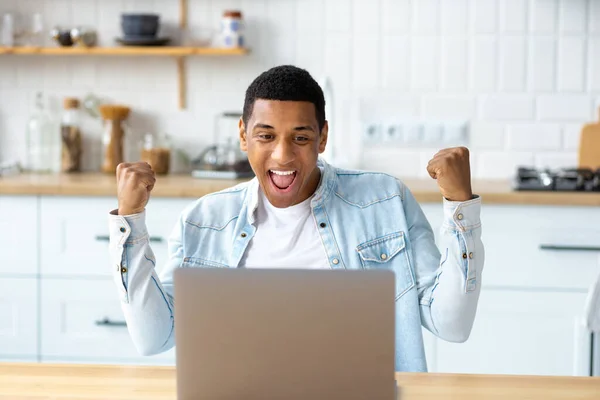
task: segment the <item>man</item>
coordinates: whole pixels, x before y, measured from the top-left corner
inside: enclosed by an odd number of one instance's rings
[[[279,66],[264,72],[247,88],[242,118],[239,122],[240,146],[247,154],[256,178],[232,188],[203,197],[184,210],[169,240],[169,260],[159,279],[155,272],[154,257],[149,245],[145,221],[145,208],[155,182],[154,173],[146,163],[122,164],[117,170],[119,208],[110,214],[112,263],[120,266],[115,276],[130,333],[140,353],[148,355],[166,351],[174,345],[173,270],[179,267],[372,269],[390,269],[396,273],[396,371],[426,371],[421,325],[443,339],[460,343],[468,338],[474,320],[480,289],[484,256],[480,223],[480,198],[471,193],[469,153],[465,148],[445,149],[436,154],[427,167],[429,173],[437,182],[444,200],[445,221],[442,230],[441,254],[436,246],[430,225],[410,191],[399,180],[387,174],[340,170],[318,159],[327,144],[328,127],[323,92],[307,71],[291,66]]]

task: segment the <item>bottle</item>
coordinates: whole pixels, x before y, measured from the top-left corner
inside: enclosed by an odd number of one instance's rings
[[[28,122],[27,129],[27,152],[26,169],[31,172],[57,172],[59,163],[60,138],[59,133],[52,119],[44,105],[43,93],[39,92],[36,95],[34,110]]]
[[[62,152],[62,163],[61,170],[66,173],[77,172],[81,172],[82,144],[82,134],[80,124],[79,100],[75,98],[64,98],[64,111],[61,124]]]
[[[14,19],[12,14],[6,13],[3,17],[1,34],[0,39],[0,45],[8,47],[14,46]]]

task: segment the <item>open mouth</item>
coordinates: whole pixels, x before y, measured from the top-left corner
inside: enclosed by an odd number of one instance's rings
[[[269,170],[268,175],[269,173],[270,180],[274,187],[277,191],[282,193],[289,192],[292,188],[296,180],[297,172],[293,170],[288,171],[278,170]]]

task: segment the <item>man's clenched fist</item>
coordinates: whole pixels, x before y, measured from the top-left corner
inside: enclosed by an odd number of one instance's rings
[[[143,212],[148,201],[156,180],[154,172],[149,164],[145,162],[138,162],[134,163],[122,163],[117,166],[116,173],[117,183],[118,215],[129,215]]]
[[[428,172],[432,178],[436,179],[443,197],[450,201],[467,201],[472,199],[471,177],[469,155],[469,150],[464,147],[458,147],[440,150],[430,161],[427,167]]]

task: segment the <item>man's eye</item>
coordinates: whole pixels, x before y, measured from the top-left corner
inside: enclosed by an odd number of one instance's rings
[[[303,142],[308,141],[308,138],[306,137],[296,137],[296,141]]]
[[[263,134],[259,135],[259,138],[265,140],[269,140],[273,138],[273,135],[267,134]]]

